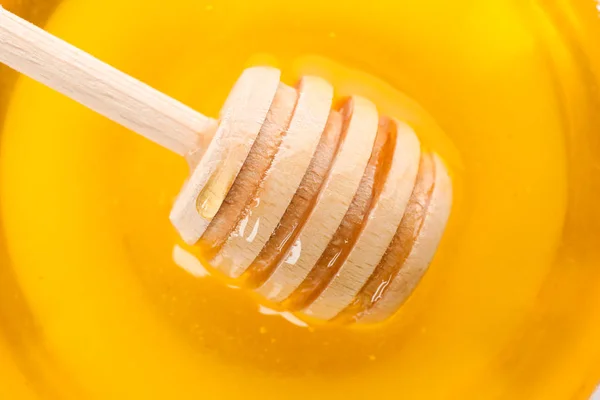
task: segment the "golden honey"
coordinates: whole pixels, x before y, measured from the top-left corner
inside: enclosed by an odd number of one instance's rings
[[[374,100],[382,114],[394,116],[413,126],[425,144],[436,149],[452,169],[459,190],[447,233],[427,274],[397,314],[385,324],[369,327],[312,326],[268,310],[246,291],[224,285],[220,276],[193,275],[178,265],[190,249],[182,245],[168,219],[169,209],[189,170],[185,161],[29,79],[20,78],[12,91],[12,74],[2,70],[3,102],[7,107],[0,139],[0,399],[209,399],[332,398],[587,399],[600,377],[599,263],[600,214],[596,205],[600,189],[599,21],[596,1],[456,0],[376,0],[367,2],[243,0],[64,0],[55,10],[49,1],[2,4],[43,24],[47,30],[204,113],[215,116],[239,72],[249,64],[269,63],[284,70],[283,80],[291,84],[303,73],[315,73],[331,81],[340,95],[356,93]]]

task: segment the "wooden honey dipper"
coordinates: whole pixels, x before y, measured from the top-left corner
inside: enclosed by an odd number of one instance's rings
[[[327,81],[307,75],[294,88],[281,83],[279,70],[259,66],[245,70],[231,91],[217,121],[203,115],[0,8],[0,61],[189,160],[193,170],[171,210],[171,221],[185,242],[204,246],[214,266],[232,278],[236,278],[282,308],[322,320],[345,319],[363,323],[384,321],[400,307],[424,274],[435,253],[451,210],[452,184],[445,166],[436,154],[421,150],[420,141],[409,126],[392,118],[380,117],[374,103],[355,95],[333,109],[334,90]]]

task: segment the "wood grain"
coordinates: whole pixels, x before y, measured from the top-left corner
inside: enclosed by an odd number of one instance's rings
[[[201,238],[207,246],[218,250],[246,214],[251,202],[255,200],[260,184],[265,177],[268,170],[286,132],[290,122],[298,96],[297,90],[284,84],[280,83],[269,112],[256,140],[240,172],[236,178],[223,203]]]
[[[212,261],[221,271],[232,277],[237,278],[249,267],[265,245],[277,226],[290,203],[309,166],[326,125],[332,104],[333,89],[329,83],[317,77],[303,77],[298,87],[299,97],[290,124],[272,163],[261,185],[255,202],[221,248]]]
[[[329,117],[326,127],[310,165],[295,195],[273,234],[252,265],[244,274],[243,278],[247,286],[254,288],[261,286],[269,277],[297,242],[297,237],[310,213],[315,206],[320,192],[339,148],[342,131],[343,119],[338,111],[332,110]]]
[[[342,261],[342,265],[329,284],[322,292],[303,312],[314,317],[327,320],[333,318],[350,303],[372,274],[391,242],[402,219],[416,180],[420,157],[420,143],[414,132],[407,125],[392,121],[395,126],[395,145],[391,160],[386,160],[389,170],[384,179],[383,185],[366,217],[365,222],[346,259]]]
[[[181,191],[171,211],[170,218],[183,240],[189,244],[196,244],[216,214],[244,163],[265,120],[279,86],[280,71],[276,69],[265,67],[254,67],[245,70],[232,89],[222,109],[218,128],[205,153]]]
[[[396,312],[413,291],[427,270],[435,254],[451,211],[452,195],[452,184],[445,166],[438,156],[434,154],[428,154],[424,160],[426,164],[422,175],[419,179],[412,201],[412,206],[399,227],[395,241],[389,252],[385,261],[393,274],[379,283],[377,290],[371,294],[371,304],[363,312],[358,314],[356,318],[360,323],[371,323],[380,322],[388,318]]]
[[[387,177],[388,170],[386,161],[390,158],[394,138],[390,134],[390,120],[384,117],[380,119],[378,130],[368,163],[362,176],[358,189],[355,193],[349,208],[332,238],[321,256],[307,276],[283,304],[286,309],[301,310],[314,301],[322,292],[336,275],[355,244],[372,206],[375,201],[380,188]]]
[[[319,258],[332,238],[347,211],[358,188],[360,181],[369,159],[377,131],[378,123],[378,113],[372,102],[357,96],[351,98],[341,112],[347,122],[344,127],[342,143],[315,207],[305,223],[299,235],[298,240],[300,248],[297,257],[285,259],[264,284],[256,290],[271,301],[280,302],[287,298],[300,284],[304,280]]]

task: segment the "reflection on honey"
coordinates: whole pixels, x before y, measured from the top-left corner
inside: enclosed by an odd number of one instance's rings
[[[169,209],[187,173],[186,162],[28,79],[20,79],[10,100],[0,144],[0,396],[4,398],[143,399],[187,398],[364,398],[368,397],[514,399],[586,399],[598,379],[599,305],[600,215],[595,204],[600,191],[597,78],[600,57],[590,38],[597,37],[597,10],[594,1],[454,1],[378,0],[355,5],[313,0],[300,2],[252,1],[65,0],[50,19],[46,29],[193,107],[215,116],[229,89],[247,62],[277,64],[289,84],[303,73],[317,73],[332,82],[340,94],[357,93],[375,101],[381,113],[404,120],[457,171],[461,191],[446,236],[428,273],[395,317],[383,325],[351,329],[334,326],[308,326],[259,303],[247,291],[223,285],[221,277],[207,275],[178,238],[168,220]],[[52,8],[42,0],[22,4],[32,18],[42,18],[37,10]]]

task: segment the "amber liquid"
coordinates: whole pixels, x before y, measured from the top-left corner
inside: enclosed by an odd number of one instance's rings
[[[307,72],[330,79],[340,94],[357,93],[374,100],[381,112],[409,122],[427,145],[437,150],[450,166],[460,189],[446,235],[427,275],[394,318],[376,327],[307,326],[293,319],[270,314],[248,291],[227,287],[218,275],[196,276],[182,267],[181,254],[203,256],[182,244],[167,219],[172,202],[188,172],[184,161],[34,82],[21,78],[10,95],[0,146],[0,397],[56,399],[335,398],[587,399],[599,377],[599,310],[600,215],[595,204],[600,191],[599,102],[592,25],[598,21],[595,2],[476,0],[385,0],[346,4],[316,0],[298,2],[221,0],[211,2],[190,0],[64,0],[45,25],[48,30],[189,105],[214,117],[239,72],[250,63],[280,66],[288,83]],[[44,1],[29,2],[23,12],[49,6]]]

